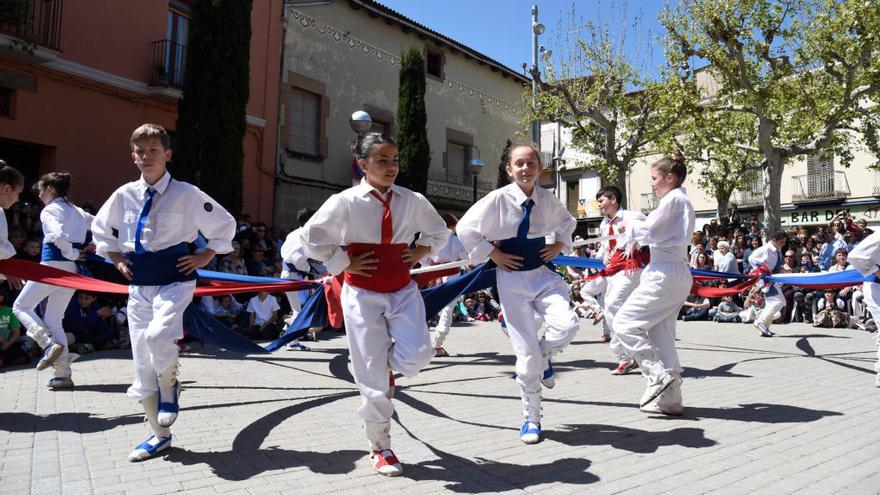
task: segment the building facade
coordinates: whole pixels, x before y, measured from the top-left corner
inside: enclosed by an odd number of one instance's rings
[[[174,132],[177,116],[177,102],[181,98],[190,21],[190,1],[180,0],[145,2],[110,2],[95,0],[12,0],[3,4],[14,6],[17,13],[0,18],[0,157],[19,169],[32,181],[50,171],[70,171],[74,176],[71,198],[77,202],[92,202],[98,207],[118,185],[139,177],[130,157],[129,139],[133,129],[144,122],[157,123]],[[253,34],[250,47],[250,98],[247,105],[247,131],[244,140],[244,211],[256,219],[272,222],[275,173],[280,52],[282,44],[282,0],[255,1],[251,18]]]
[[[351,186],[357,175],[349,146],[357,137],[348,124],[353,111],[364,110],[372,116],[374,130],[394,135],[401,54],[414,46],[425,56],[427,86],[425,98],[431,156],[427,196],[439,211],[464,212],[473,202],[474,174],[469,162],[479,156],[486,164],[476,177],[480,196],[495,188],[499,160],[508,139],[515,140],[515,133],[520,129],[517,111],[526,79],[498,62],[370,0],[288,1],[285,10],[285,35],[279,163],[275,215],[279,226],[294,227],[296,212],[301,207],[317,208],[332,194]]]

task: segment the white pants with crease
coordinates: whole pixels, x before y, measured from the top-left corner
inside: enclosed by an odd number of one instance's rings
[[[523,416],[528,421],[539,423],[541,415],[541,382],[546,354],[552,356],[566,348],[579,329],[579,319],[570,306],[570,289],[560,276],[544,265],[536,269],[525,271],[511,271],[496,269],[498,293],[512,347],[516,356],[516,381],[520,387],[523,404]],[[539,339],[538,334],[543,322],[546,326],[545,339]]]
[[[604,314],[604,321],[610,331],[610,350],[618,362],[628,358],[625,348],[621,342],[614,327],[614,321],[616,315],[626,300],[639,284],[642,270],[640,269],[627,273],[624,269],[607,278],[607,285],[604,299],[605,303]]]
[[[688,265],[683,261],[653,261],[642,271],[640,283],[627,299],[615,316],[614,327],[627,354],[635,358],[643,374],[650,383],[654,383],[661,378],[664,370],[682,371],[675,344],[675,327],[678,314],[692,287],[692,277]]]
[[[774,283],[770,290],[765,295],[765,305],[757,316],[757,320],[762,322],[769,328],[778,315],[786,306],[786,301],[781,288],[779,284]]]
[[[880,324],[880,283],[868,282],[864,282],[862,290],[864,297],[864,302],[875,323]],[[880,331],[876,332],[878,348],[877,353],[877,360],[875,363],[875,372],[880,374]]]
[[[398,372],[407,377],[413,377],[430,362],[433,355],[425,314],[424,303],[415,281],[395,292],[384,293],[343,285],[341,296],[346,332],[354,378],[362,399],[362,405],[358,410],[359,417],[367,422],[382,423],[389,421],[394,412],[394,407],[390,399],[385,395],[389,387],[389,371]]]
[[[71,377],[71,372],[67,338],[62,325],[64,314],[71,299],[76,289],[53,286],[32,281],[28,281],[13,304],[12,310],[24,329],[29,332],[37,325],[46,326],[54,342],[61,344],[64,348],[63,352],[53,364],[55,377]],[[73,273],[77,272],[76,264],[71,261],[48,261],[41,264]],[[35,309],[43,300],[48,298],[43,320],[36,314]]]
[[[129,286],[128,314],[130,339],[135,372],[134,383],[128,388],[127,395],[137,400],[158,393],[158,375],[178,363],[179,355],[177,341],[183,337],[183,312],[193,299],[196,281],[184,281],[161,286]]]

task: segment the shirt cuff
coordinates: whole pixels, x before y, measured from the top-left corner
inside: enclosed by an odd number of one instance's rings
[[[349,256],[343,251],[344,250],[337,248],[331,257],[324,262],[324,264],[330,274],[335,276],[344,271],[351,263]]]
[[[472,265],[477,265],[483,262],[488,258],[495,248],[495,246],[490,242],[484,239],[480,241],[480,242],[468,255],[469,260]]]
[[[219,239],[212,239],[208,241],[206,248],[213,250],[217,254],[225,254],[229,253],[233,251],[231,240]]]

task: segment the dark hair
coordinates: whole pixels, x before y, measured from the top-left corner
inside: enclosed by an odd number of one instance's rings
[[[447,228],[452,229],[456,226],[459,220],[456,216],[450,213],[445,213],[440,216],[445,221]]]
[[[687,169],[684,157],[680,151],[676,151],[673,155],[664,157],[658,160],[651,165],[651,168],[655,168],[664,175],[671,173],[677,177],[679,187],[684,181],[687,174]]]
[[[848,252],[846,248],[840,248],[835,251],[835,256],[837,256],[839,254],[843,254],[848,255]]]
[[[537,160],[540,166],[543,168],[543,164],[540,151],[537,145],[533,143],[522,143],[520,144],[516,144],[511,147],[508,153],[507,165],[510,165],[512,162],[512,156],[514,150],[521,147],[525,147],[531,149]]]
[[[373,132],[359,136],[358,140],[352,145],[352,152],[355,159],[362,159],[366,160],[376,147],[383,144],[397,145],[389,135]]]
[[[622,200],[622,192],[617,186],[609,185],[602,188],[597,192],[596,197],[597,200],[603,196],[609,199],[615,199],[618,205],[620,205]]]
[[[25,180],[23,175],[16,169],[6,164],[6,162],[0,159],[0,184],[7,184],[15,188],[23,186]]]
[[[158,139],[165,150],[170,149],[170,137],[166,130],[161,126],[154,124],[146,123],[134,130],[130,139],[130,144],[135,145],[149,139]]]
[[[301,208],[297,213],[297,221],[299,226],[301,227],[305,225],[315,213],[315,210],[307,208]]]
[[[51,173],[44,174],[35,185],[35,188],[51,187],[55,189],[57,197],[66,198],[69,190],[71,179],[71,174],[67,172],[49,172]]]
[[[788,238],[788,234],[785,231],[781,230],[775,230],[770,234],[769,238],[771,241],[775,241],[779,240],[786,239]]]

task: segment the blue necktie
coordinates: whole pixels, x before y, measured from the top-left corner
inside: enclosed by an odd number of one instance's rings
[[[531,198],[522,203],[523,213],[522,219],[517,230],[517,238],[521,239],[525,239],[527,238],[530,226],[530,216],[533,205],[534,207],[534,202]]]
[[[149,252],[141,243],[142,232],[147,221],[151,209],[153,198],[156,192],[156,190],[151,187],[147,189],[148,198],[140,214],[137,226],[135,238],[135,250],[136,254],[143,254]]]

